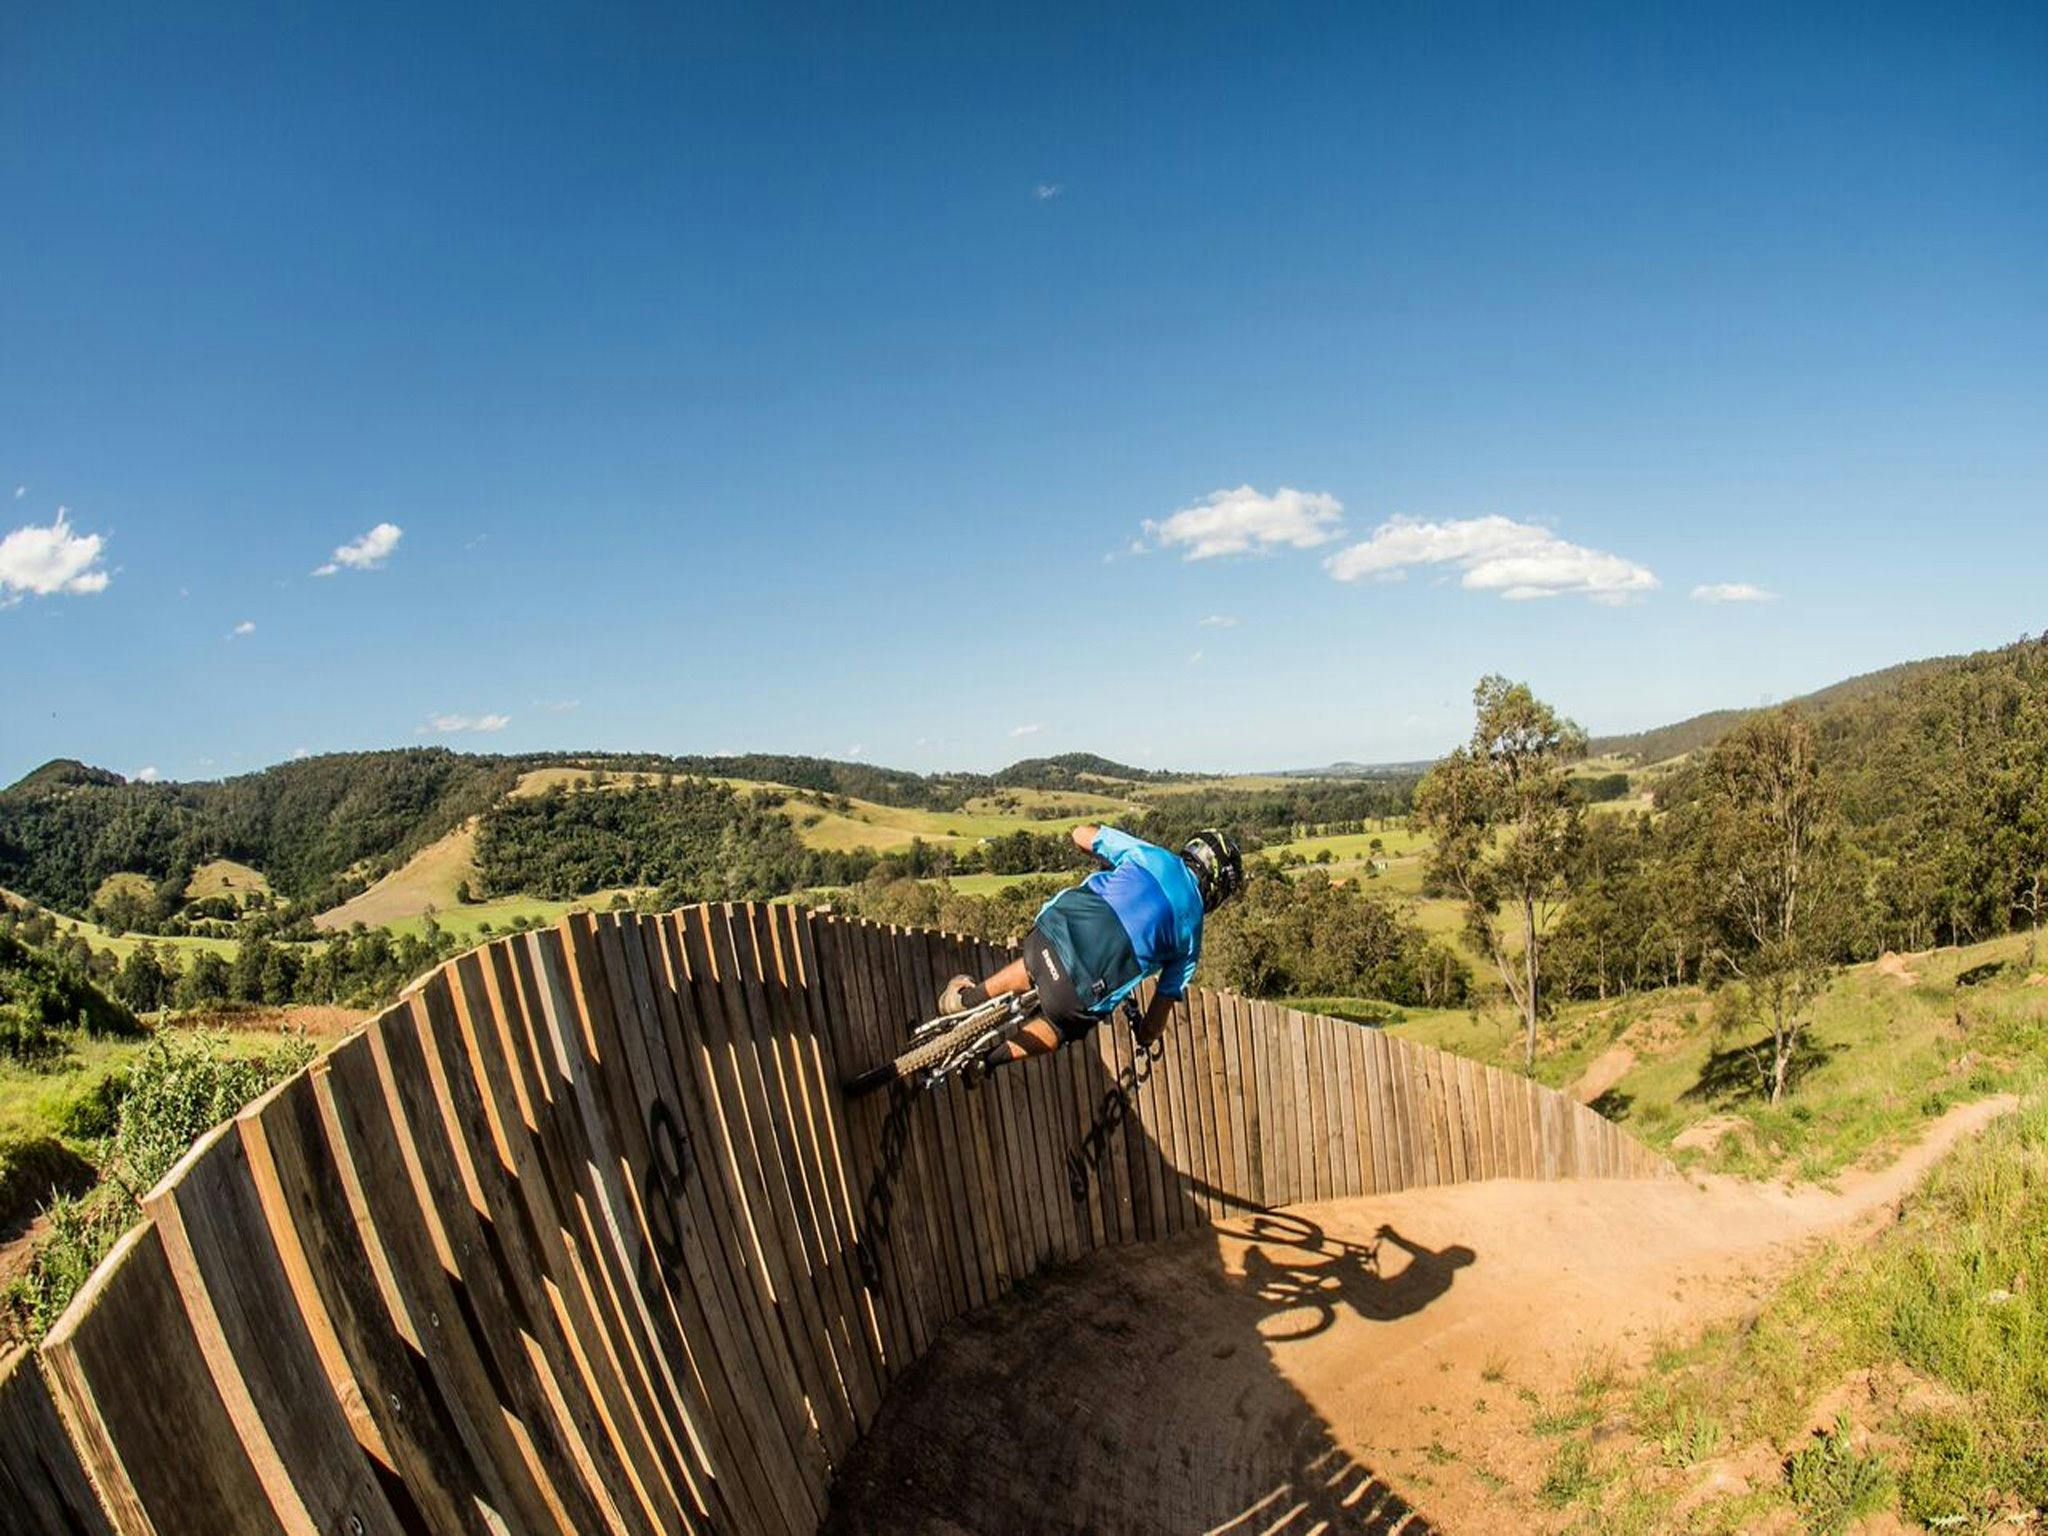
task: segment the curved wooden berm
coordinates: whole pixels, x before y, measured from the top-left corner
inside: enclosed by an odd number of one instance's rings
[[[59,1532],[794,1532],[818,1526],[833,1473],[939,1328],[1041,1266],[1108,1245],[1166,1237],[1222,1212],[1475,1179],[1659,1175],[1669,1167],[1589,1111],[1529,1081],[1352,1025],[1211,991],[1193,991],[1155,1055],[1132,1060],[1126,1030],[1099,1029],[1088,1046],[996,1075],[986,1089],[842,1101],[836,1083],[887,1054],[953,970],[991,970],[1004,955],[967,941],[761,904],[571,918],[554,930],[503,938],[441,967],[354,1037],[201,1142],[145,1202],[149,1220],[119,1244],[41,1347],[0,1364],[0,1496],[9,1528]]]

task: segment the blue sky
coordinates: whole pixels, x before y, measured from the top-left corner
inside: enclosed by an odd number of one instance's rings
[[[1899,659],[1993,645],[2048,626],[2048,11],[2037,5],[1551,7],[1436,5],[898,8],[8,6],[0,20],[0,783],[52,756],[206,778],[312,752],[430,741],[470,749],[797,750],[933,768],[1082,748],[1155,765],[1240,768],[1434,755],[1464,732],[1471,683],[1489,669],[1525,678],[1597,732],[1788,694]],[[1703,601],[1699,588],[1755,588],[1762,600]]]

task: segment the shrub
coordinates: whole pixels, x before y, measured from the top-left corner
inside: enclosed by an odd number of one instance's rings
[[[269,1057],[250,1058],[230,1055],[225,1037],[209,1033],[183,1035],[166,1032],[151,1040],[132,1068],[114,1139],[114,1151],[128,1182],[137,1194],[147,1191],[171,1168],[197,1138],[312,1059],[314,1049],[303,1039],[288,1039]]]

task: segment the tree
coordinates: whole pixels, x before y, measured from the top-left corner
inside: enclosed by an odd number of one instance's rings
[[[1585,732],[1535,697],[1527,685],[1489,674],[1474,689],[1475,723],[1470,742],[1436,764],[1416,790],[1415,819],[1433,838],[1430,878],[1463,898],[1467,935],[1493,962],[1524,1023],[1525,1064],[1532,1067],[1543,1000],[1541,947],[1566,895],[1566,875],[1581,828],[1580,802],[1569,786],[1566,766],[1586,750]],[[1503,908],[1518,931],[1519,952],[1512,946],[1502,923]]]
[[[1719,916],[1715,960],[1744,987],[1752,1007],[1771,1024],[1771,1056],[1764,1078],[1772,1104],[1782,1101],[1806,1025],[1802,1012],[1828,981],[1835,951],[1833,928],[1842,867],[1837,822],[1820,769],[1814,733],[1802,715],[1788,708],[1747,719],[1713,749],[1705,765],[1700,796],[1692,808],[1694,841]]]
[[[132,951],[113,980],[111,989],[116,999],[137,1014],[155,1011],[168,1003],[174,978],[166,969],[153,945],[144,941]]]

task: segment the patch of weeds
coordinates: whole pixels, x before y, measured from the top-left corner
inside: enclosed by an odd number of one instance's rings
[[[1619,1382],[1620,1370],[1612,1353],[1604,1353],[1584,1364],[1574,1384],[1574,1394],[1583,1403],[1595,1403],[1607,1396]]]
[[[1542,1436],[1553,1436],[1571,1434],[1589,1427],[1599,1418],[1597,1408],[1591,1403],[1580,1402],[1571,1404],[1562,1403],[1538,1408],[1530,1420],[1530,1432]]]
[[[1725,1430],[1720,1420],[1712,1415],[1689,1405],[1682,1405],[1677,1410],[1672,1427],[1661,1437],[1660,1447],[1665,1465],[1675,1468],[1689,1468],[1711,1458],[1719,1452],[1726,1440]]]
[[[1490,1384],[1500,1383],[1505,1380],[1509,1364],[1509,1358],[1505,1352],[1496,1350],[1488,1355],[1481,1369],[1481,1380]]]
[[[1424,1453],[1432,1465],[1440,1466],[1454,1462],[1458,1459],[1457,1453],[1444,1445],[1435,1438],[1424,1448]]]
[[[1881,1455],[1856,1452],[1851,1442],[1852,1427],[1846,1415],[1840,1415],[1831,1429],[1817,1432],[1813,1442],[1793,1454],[1785,1464],[1788,1492],[1801,1510],[1810,1529],[1825,1536],[1844,1530],[1851,1522],[1890,1506],[1896,1490],[1895,1478]]]
[[[1560,1509],[1583,1500],[1596,1491],[1600,1484],[1589,1448],[1583,1441],[1571,1440],[1559,1446],[1547,1469],[1537,1492],[1538,1499],[1547,1508]]]

